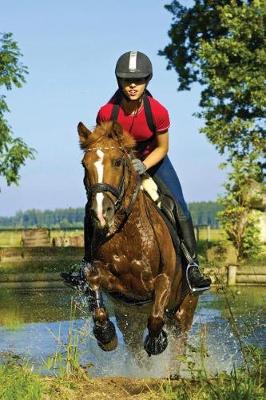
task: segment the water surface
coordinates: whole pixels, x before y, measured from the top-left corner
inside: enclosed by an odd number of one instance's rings
[[[48,290],[14,290],[0,289],[0,354],[4,355],[9,354],[19,355],[30,360],[36,368],[46,372],[45,361],[56,352],[64,358],[70,334],[78,340],[79,351],[82,365],[93,364],[89,371],[93,375],[117,375],[141,377],[147,376],[162,377],[174,372],[177,363],[176,356],[179,344],[176,339],[177,335],[173,326],[166,326],[169,337],[169,346],[163,354],[149,358],[143,348],[143,339],[146,333],[147,307],[131,307],[111,302],[105,297],[111,319],[116,325],[119,342],[117,349],[109,353],[103,352],[98,346],[92,334],[92,321],[85,298],[73,291],[68,289]],[[232,290],[218,293],[214,290],[201,295],[189,337],[189,345],[198,349],[203,340],[206,346],[208,355],[206,362],[207,368],[212,372],[231,369],[235,365],[240,365],[242,361],[238,338],[240,332],[243,343],[250,344],[262,349],[266,350],[266,313],[265,309],[266,287],[239,287]],[[230,311],[234,316],[235,323],[230,316]]]

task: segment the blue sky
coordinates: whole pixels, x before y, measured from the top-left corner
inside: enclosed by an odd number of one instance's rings
[[[16,136],[22,137],[28,145],[37,149],[36,160],[27,162],[26,166],[22,168],[20,186],[7,187],[0,177],[0,216],[14,215],[16,211],[33,208],[48,209],[83,206],[86,200],[82,182],[83,172],[80,162],[82,154],[79,148],[76,127],[79,121],[83,121],[89,128],[95,125],[95,117],[99,107],[107,101],[117,88],[114,73],[115,63],[121,54],[130,50],[139,50],[147,54],[153,62],[154,76],[149,88],[153,95],[168,108],[171,120],[170,137],[170,157],[180,179],[186,201],[214,200],[221,191],[225,174],[218,169],[218,165],[222,160],[214,148],[198,131],[203,122],[192,116],[199,102],[200,88],[195,85],[190,92],[177,92],[177,76],[175,72],[166,70],[167,62],[165,58],[158,56],[158,50],[163,48],[169,43],[168,32],[171,22],[171,15],[163,6],[171,1],[151,0],[103,0],[98,2],[86,0],[48,0],[44,1],[24,0],[0,1],[0,32],[12,32],[24,56],[22,62],[30,68],[26,84],[20,89],[14,89],[7,93],[7,102],[11,111],[7,118]],[[192,1],[183,1],[186,6]]]

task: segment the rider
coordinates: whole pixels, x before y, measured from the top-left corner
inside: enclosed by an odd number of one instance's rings
[[[169,136],[168,131],[170,124],[168,112],[166,108],[150,95],[146,88],[153,75],[151,60],[144,54],[138,51],[130,51],[123,54],[118,60],[116,65],[115,72],[118,84],[118,90],[108,103],[101,107],[97,116],[97,124],[107,121],[116,120],[135,138],[137,144],[136,148],[138,157],[132,161],[135,169],[141,176],[147,171],[149,175],[159,178],[167,187],[170,191],[176,203],[176,218],[178,221],[178,226],[181,237],[188,251],[191,265],[187,272],[187,276],[189,283],[193,289],[209,288],[211,283],[211,279],[202,275],[198,267],[196,248],[196,243],[191,216],[184,199],[180,183],[176,173],[167,155],[168,149]],[[148,121],[145,103],[148,97],[149,106],[152,122]],[[114,104],[118,104],[114,112]],[[85,240],[87,240],[86,233],[85,228]],[[76,278],[73,274],[73,282]],[[153,123],[153,129],[150,127]],[[71,279],[67,279],[70,283]]]

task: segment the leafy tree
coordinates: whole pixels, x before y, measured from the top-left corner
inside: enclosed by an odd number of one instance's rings
[[[169,32],[171,43],[158,53],[167,57],[168,61],[168,68],[174,68],[178,74],[179,86],[178,90],[189,89],[192,82],[198,82],[203,85],[200,103],[202,111],[198,116],[205,119],[205,127],[201,130],[216,147],[222,155],[227,149],[229,159],[236,154],[248,154],[254,149],[261,154],[265,147],[265,132],[262,126],[262,119],[265,115],[266,95],[265,81],[266,59],[266,53],[265,24],[266,10],[264,1],[260,0],[247,1],[225,0],[212,1],[208,0],[195,0],[195,5],[191,8],[184,7],[178,1],[174,1],[165,7],[173,14],[174,21]]]
[[[260,185],[257,184],[258,176],[260,172],[258,165],[253,164],[250,157],[240,159],[235,159],[232,163],[232,169],[229,175],[228,180],[225,185],[225,195],[220,198],[220,204],[224,207],[218,214],[219,219],[223,228],[224,228],[237,251],[237,257],[238,261],[248,257],[256,256],[261,249],[261,244],[259,238],[260,232],[258,226],[262,198]]]
[[[178,90],[189,90],[192,83],[197,82],[202,85],[200,104],[200,112],[195,115],[205,120],[205,124],[201,131],[216,148],[220,154],[225,155],[228,163],[233,166],[226,189],[225,200],[223,204],[226,208],[235,207],[235,201],[240,200],[239,207],[249,212],[249,206],[241,202],[242,195],[238,195],[234,198],[234,188],[238,186],[240,180],[246,181],[244,186],[239,186],[239,190],[246,190],[251,181],[256,180],[263,191],[263,169],[265,165],[262,161],[265,151],[265,131],[263,127],[263,118],[265,114],[266,96],[265,76],[266,66],[266,44],[265,27],[266,13],[265,2],[261,0],[242,1],[238,0],[196,0],[191,8],[185,7],[175,0],[165,7],[173,14],[173,21],[169,33],[171,43],[158,53],[168,58],[168,68],[174,68],[178,74],[179,85]],[[243,232],[242,238],[244,242],[244,234],[247,230],[247,225]],[[247,165],[251,168],[251,173],[246,169]],[[255,241],[249,243],[251,247],[255,245]],[[249,179],[250,174],[254,177]],[[225,211],[223,222],[226,215]]]
[[[11,183],[18,184],[19,180],[19,170],[22,165],[24,165],[27,158],[34,159],[34,150],[28,147],[21,138],[17,137],[17,138],[14,137],[10,126],[5,118],[5,114],[9,111],[6,101],[6,97],[4,94],[0,94],[0,174],[6,181],[9,186]],[[11,90],[14,86],[20,88],[25,81],[25,76],[28,72],[26,67],[19,61],[22,55],[16,42],[14,41],[11,33],[0,34],[0,87],[3,87],[7,90]]]

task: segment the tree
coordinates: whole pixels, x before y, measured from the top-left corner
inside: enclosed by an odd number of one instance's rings
[[[201,109],[196,115],[206,121],[201,131],[216,148],[220,154],[225,155],[228,165],[234,166],[229,177],[228,192],[238,185],[239,173],[247,184],[242,188],[246,191],[249,181],[248,172],[245,167],[235,170],[236,166],[242,163],[257,171],[254,177],[263,189],[263,169],[265,165],[262,161],[265,154],[265,131],[263,127],[263,118],[265,114],[266,96],[265,76],[266,66],[266,53],[265,24],[266,12],[264,0],[239,1],[235,0],[195,0],[194,5],[190,8],[183,7],[178,1],[174,1],[165,7],[173,14],[173,21],[169,33],[171,43],[158,53],[168,58],[168,68],[174,68],[178,74],[179,85],[178,90],[189,90],[193,81],[202,84],[202,91],[199,105]],[[227,191],[227,200],[223,205],[229,207],[229,200]]]
[[[18,137],[14,137],[10,126],[5,118],[5,114],[10,111],[6,102],[6,96],[2,93],[0,96],[0,174],[6,181],[8,185],[12,184],[18,184],[19,180],[19,169],[24,165],[27,158],[32,159],[34,158],[34,150],[26,145],[22,139]],[[11,90],[14,86],[20,88],[25,82],[25,76],[28,72],[27,67],[20,62],[21,54],[20,50],[11,33],[0,34],[0,87],[3,87],[7,90]]]
[[[240,261],[243,259],[257,255],[261,249],[261,244],[259,238],[260,232],[258,226],[262,201],[262,197],[260,187],[257,183],[260,172],[257,164],[252,163],[252,159],[249,156],[240,160],[235,158],[232,162],[232,167],[225,185],[225,192],[224,196],[220,198],[220,204],[224,207],[218,214],[219,221],[227,233],[229,239],[233,244],[236,250],[237,260]]]

